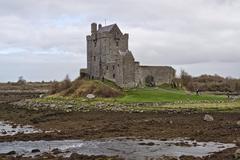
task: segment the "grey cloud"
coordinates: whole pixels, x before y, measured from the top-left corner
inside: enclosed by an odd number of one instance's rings
[[[37,59],[46,59],[42,57],[54,55],[57,62],[61,63],[64,59],[62,55],[73,57],[65,60],[75,64],[74,60],[75,56],[82,57],[79,61],[80,65],[85,64],[86,45],[85,36],[90,33],[90,23],[93,21],[104,24],[104,19],[107,19],[107,24],[114,23],[118,23],[123,32],[130,32],[130,38],[129,46],[135,56],[136,60],[141,61],[141,64],[187,66],[200,66],[205,63],[212,63],[213,68],[219,68],[223,64],[229,64],[234,63],[234,67],[240,64],[240,18],[240,1],[236,0],[161,0],[148,0],[147,2],[143,0],[121,0],[117,1],[107,0],[40,0],[23,0],[19,1],[9,0],[0,0],[0,55],[12,54],[19,58],[18,53],[29,55],[36,55],[43,54]],[[212,73],[218,70],[197,69],[192,69],[189,67],[190,72],[195,73],[195,71],[203,73],[207,72]],[[10,55],[7,61],[11,62],[14,57]],[[228,67],[231,73],[238,71]],[[30,56],[33,61],[35,56]],[[3,63],[1,61],[0,68]]]

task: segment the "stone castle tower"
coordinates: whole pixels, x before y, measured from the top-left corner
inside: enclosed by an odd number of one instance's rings
[[[87,35],[87,69],[81,69],[81,75],[87,76],[91,79],[106,79],[110,80],[114,82],[121,87],[128,88],[140,86],[144,86],[145,84],[146,77],[151,77],[155,84],[159,85],[163,83],[171,83],[175,75],[175,71],[172,67],[164,66],[140,66],[139,62],[136,62],[131,52],[128,48],[128,42],[129,34],[123,34],[117,25],[115,24],[110,25],[102,27],[100,23],[97,27],[97,23],[91,23],[91,35]]]

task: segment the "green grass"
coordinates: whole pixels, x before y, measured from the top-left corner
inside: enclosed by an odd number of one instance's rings
[[[226,100],[226,96],[221,96],[206,94],[199,95],[199,96],[194,93],[187,92],[183,90],[170,89],[158,88],[140,88],[136,89],[132,89],[125,91],[125,95],[121,97],[116,99],[117,101],[122,102],[128,103],[141,102],[171,102],[184,101],[182,102],[189,101],[222,101]]]
[[[128,103],[155,102],[159,102],[182,103],[189,102],[187,103],[206,102],[219,102],[226,101],[228,100],[226,96],[215,95],[209,94],[205,94],[197,95],[194,93],[189,92],[182,90],[167,88],[168,89],[162,88],[135,88],[137,89],[133,89],[125,90],[123,96],[115,98],[102,98],[98,97],[95,99],[86,101],[86,97],[77,97],[79,98],[68,96],[69,97],[56,96],[56,95],[45,98],[46,101],[51,101],[52,99],[62,101],[75,101],[79,103],[87,102],[88,103],[103,102]]]
[[[136,89],[124,90],[124,96],[116,98],[96,98],[88,101],[85,97],[68,97],[56,96],[56,95],[38,99],[35,99],[36,102],[41,102],[50,104],[52,103],[57,104],[63,107],[69,104],[74,105],[76,110],[85,106],[81,111],[89,111],[93,109],[98,110],[103,110],[107,111],[116,110],[116,106],[119,104],[123,104],[118,108],[122,111],[137,112],[153,112],[165,110],[177,110],[190,109],[200,111],[207,111],[212,112],[210,111],[229,112],[240,112],[240,100],[230,100],[225,96],[214,95],[208,94],[202,94],[198,96],[193,93],[187,92],[183,90],[180,90],[168,88],[140,88]],[[134,105],[124,105],[127,103],[140,103],[143,102],[160,102],[156,105],[148,104],[136,106]],[[94,105],[100,102],[108,104],[112,104],[110,105],[104,106],[100,108]]]
[[[171,104],[166,104],[161,106],[161,110],[171,109],[178,110],[187,109],[191,109],[203,111],[220,111],[227,112],[240,112],[240,101],[238,100],[234,101],[226,101],[208,102],[204,102],[186,103],[179,104],[175,103]]]

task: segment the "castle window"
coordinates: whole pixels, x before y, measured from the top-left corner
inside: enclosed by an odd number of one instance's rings
[[[116,46],[119,46],[119,42],[117,40],[116,42]]]
[[[115,67],[115,66],[113,65],[112,67],[114,71]]]
[[[94,61],[96,61],[96,56],[94,56]]]
[[[120,66],[118,63],[118,68]]]
[[[97,40],[94,40],[94,46],[95,48],[97,44]]]
[[[106,66],[106,70],[108,70],[108,66]]]
[[[115,78],[115,74],[113,74],[113,78]]]

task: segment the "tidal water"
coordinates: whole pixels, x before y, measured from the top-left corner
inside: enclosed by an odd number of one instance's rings
[[[4,154],[14,150],[19,155],[23,154],[26,156],[32,156],[46,152],[52,152],[50,151],[57,148],[62,151],[64,156],[70,156],[71,153],[76,153],[88,155],[100,155],[115,156],[117,155],[123,158],[130,160],[134,159],[143,160],[147,158],[158,158],[164,155],[169,156],[179,157],[182,155],[187,155],[191,156],[200,157],[209,155],[214,152],[218,152],[228,148],[236,147],[234,144],[228,144],[212,142],[199,142],[181,139],[176,139],[164,141],[158,140],[153,140],[145,139],[143,140],[139,139],[117,138],[112,139],[105,139],[88,141],[78,140],[70,140],[48,141],[24,141],[4,142],[0,143],[0,154]],[[41,151],[38,153],[30,153],[34,149],[38,149]]]
[[[28,125],[21,125],[9,123],[5,121],[0,121],[0,136],[14,135],[20,133],[26,134],[33,133],[37,133],[41,132],[41,130],[33,128],[32,126]]]

